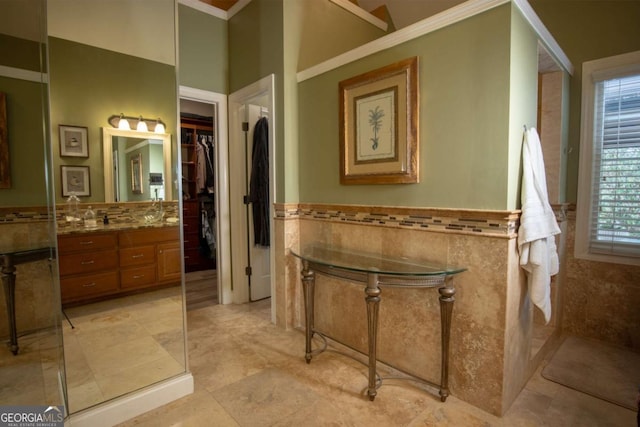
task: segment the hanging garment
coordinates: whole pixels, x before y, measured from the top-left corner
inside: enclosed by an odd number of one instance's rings
[[[199,140],[196,144],[196,193],[202,192],[205,187],[206,163],[206,157],[203,145],[202,145]]]
[[[268,121],[266,117],[262,117],[256,124],[254,130],[252,154],[252,167],[250,181],[250,189],[249,200],[252,204],[254,232],[254,244],[268,247],[270,243],[269,216],[269,174],[268,131]]]
[[[554,236],[561,232],[548,199],[545,170],[539,137],[535,128],[530,128],[525,133],[523,148],[523,173],[521,195],[522,211],[518,233],[518,247],[520,255],[520,265],[527,273],[530,297],[534,304],[542,310],[547,324],[550,320],[551,314],[550,287],[550,277],[558,273],[559,269],[559,262]]]
[[[216,241],[214,231],[213,231],[215,216],[213,211],[208,210],[202,203],[201,214],[201,222],[200,243],[202,255],[208,258],[215,258],[216,254]]]
[[[215,189],[215,146],[213,140],[213,136],[208,136],[205,143],[207,159],[206,166],[206,178],[205,185],[207,193],[214,193]]]

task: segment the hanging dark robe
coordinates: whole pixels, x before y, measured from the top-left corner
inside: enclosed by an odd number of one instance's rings
[[[254,244],[267,247],[270,246],[269,212],[269,165],[268,142],[268,121],[266,117],[262,117],[256,124],[254,129],[252,155],[252,167],[250,181],[250,189],[249,200],[252,204],[254,235]]]

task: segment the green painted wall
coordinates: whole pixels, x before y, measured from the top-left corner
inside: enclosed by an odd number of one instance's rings
[[[277,85],[281,85],[283,67],[283,0],[252,0],[250,3],[228,21],[229,35],[229,88],[231,93],[273,73],[277,75]]]
[[[168,65],[56,38],[49,38],[50,59],[50,80],[51,114],[55,193],[57,202],[63,201],[60,185],[60,165],[90,166],[91,197],[81,198],[82,202],[104,201],[104,171],[102,165],[102,127],[109,126],[107,120],[111,115],[123,113],[128,116],[159,117],[166,123],[167,131],[173,135],[173,145],[177,142],[176,131],[177,115],[175,67]],[[84,126],[88,128],[89,159],[59,157],[58,125]]]
[[[538,127],[537,121],[538,89],[538,37],[517,7],[511,6],[511,35],[510,58],[509,99],[509,155],[508,190],[507,209],[513,209],[521,207],[520,196],[522,165],[521,159],[524,130],[524,124],[528,127]]]
[[[377,205],[494,209],[507,209],[515,196],[509,194],[510,165],[509,132],[510,5],[504,5],[453,25],[302,82],[299,86],[300,202],[347,203]],[[343,80],[412,56],[419,56],[420,112],[420,183],[400,185],[359,185],[343,186],[339,184],[338,83]]]
[[[285,9],[285,21],[292,19],[298,20],[299,32],[297,37],[286,37],[292,49],[298,56],[298,62],[297,71],[303,70],[324,61],[383,36],[386,32],[358,17],[341,7],[329,1],[291,1],[287,2],[291,7]]]
[[[0,189],[0,206],[47,206],[47,190],[46,183],[44,130],[43,125],[45,117],[43,114],[46,88],[43,84],[4,77],[0,77],[0,92],[6,93],[7,124],[11,174],[11,189]]]
[[[566,196],[567,202],[575,202],[577,198],[578,165],[579,161],[582,69],[582,62],[633,51],[640,50],[640,1],[615,1],[597,0],[576,2],[564,1],[530,0],[531,5],[544,24],[556,40],[575,67],[575,71],[570,80],[570,106],[568,136],[570,153],[567,166],[567,185]]]
[[[39,72],[41,71],[46,72],[46,65],[45,61],[40,61],[47,56],[41,54],[47,48],[36,42],[11,36],[4,34],[0,34],[0,65],[27,70]]]
[[[201,12],[181,4],[178,6],[179,22],[179,80],[181,85],[224,94],[228,94],[228,65],[229,61],[228,52],[228,30],[227,21]]]

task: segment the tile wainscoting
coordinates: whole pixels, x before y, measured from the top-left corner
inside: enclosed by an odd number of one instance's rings
[[[326,244],[393,257],[405,256],[465,267],[469,270],[453,278],[456,291],[452,322],[450,380],[451,394],[497,416],[504,414],[540,363],[541,357],[531,358],[534,323],[534,308],[528,299],[526,278],[519,266],[517,243],[518,211],[495,211],[410,208],[312,204],[276,204],[275,236],[277,324],[291,328],[303,328],[304,313],[300,276],[300,263],[289,253],[289,249],[312,243]],[[383,289],[381,296],[378,353],[380,360],[402,371],[429,381],[438,382],[440,373],[440,311],[437,289]],[[363,286],[337,279],[317,276],[315,327],[331,338],[366,354],[366,311]],[[560,222],[566,221],[566,206],[558,206],[557,215]],[[549,352],[552,346],[543,346],[542,351]]]

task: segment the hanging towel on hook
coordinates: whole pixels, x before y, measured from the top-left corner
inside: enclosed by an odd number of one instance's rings
[[[534,304],[542,310],[546,323],[550,321],[551,313],[550,288],[550,277],[558,273],[559,265],[557,250],[554,236],[561,232],[548,199],[544,162],[539,138],[535,128],[530,128],[524,132],[523,152],[522,156],[523,166],[523,172],[521,194],[522,211],[518,233],[518,247],[520,255],[520,266],[527,272],[529,293]]]

